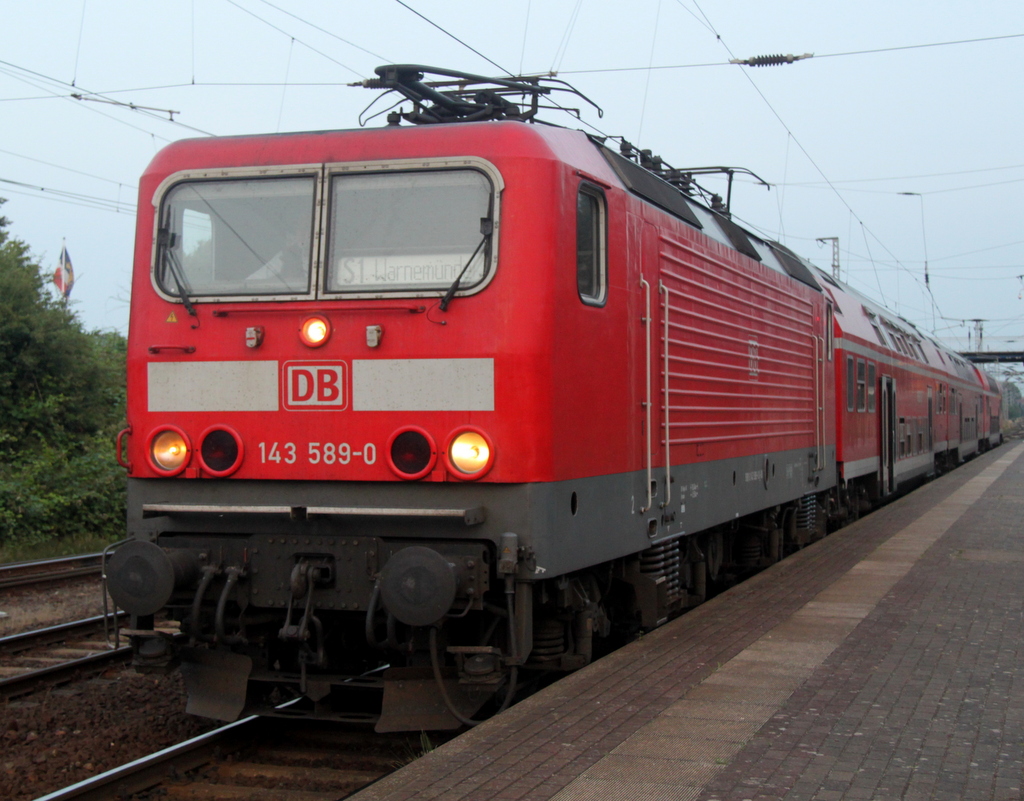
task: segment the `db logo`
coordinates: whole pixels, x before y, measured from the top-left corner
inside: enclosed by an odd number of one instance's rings
[[[344,362],[285,362],[284,367],[284,408],[289,409],[345,409],[347,401],[345,386],[345,372],[346,366]]]

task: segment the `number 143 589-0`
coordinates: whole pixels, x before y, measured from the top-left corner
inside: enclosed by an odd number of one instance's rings
[[[354,450],[350,443],[311,442],[305,443],[305,454],[301,453],[302,445],[290,442],[259,442],[260,464],[273,463],[293,465],[301,458],[308,464],[338,464],[347,465],[354,459],[361,459],[367,466],[376,463],[377,449],[373,443],[367,443],[359,450]]]

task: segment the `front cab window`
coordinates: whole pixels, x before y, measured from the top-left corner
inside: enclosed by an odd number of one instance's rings
[[[424,170],[390,173],[344,174],[331,176],[325,293],[415,293],[448,290],[457,279],[460,292],[471,291],[485,283],[491,271],[494,190],[488,177],[475,169],[456,170]]]
[[[452,159],[300,165],[278,168],[243,167],[220,170],[185,171],[168,176],[155,195],[157,214],[151,278],[155,289],[170,300],[211,302],[340,300],[373,297],[460,297],[481,291],[493,278],[498,250],[501,193],[504,187],[500,173],[484,159],[469,156]]]
[[[186,181],[173,186],[165,195],[160,212],[159,247],[155,278],[166,295],[201,297],[302,296],[310,293],[316,180],[313,176],[281,178]]]

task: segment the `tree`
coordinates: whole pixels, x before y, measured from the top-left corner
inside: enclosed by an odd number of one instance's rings
[[[1024,402],[1022,402],[1022,395],[1018,386],[1012,380],[1008,380],[1003,383],[1003,401],[1006,406],[1007,417],[1010,419],[1016,419],[1024,416]]]
[[[115,332],[87,332],[64,301],[54,298],[48,288],[49,277],[31,257],[26,244],[8,234],[9,220],[0,216],[0,543],[36,541],[82,532],[114,536],[123,526],[124,476],[113,455],[112,440],[124,416],[124,337]]]

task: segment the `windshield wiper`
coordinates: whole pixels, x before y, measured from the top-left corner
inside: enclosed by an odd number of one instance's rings
[[[441,300],[439,305],[440,311],[446,311],[455,294],[459,288],[461,280],[485,243],[487,243],[493,232],[493,220],[489,217],[480,219],[480,229],[482,236],[480,241],[460,272]]]
[[[182,266],[173,250],[176,235],[164,227],[158,230],[158,244],[164,255],[164,263],[170,271],[175,281],[178,296],[182,301],[184,307],[189,315],[198,319],[197,314],[189,296],[188,286],[183,276]]]
[[[192,328],[199,328],[199,316],[196,312],[196,307],[188,296],[188,285],[182,274],[181,265],[173,249],[176,235],[166,228],[161,228],[157,233],[157,243],[164,254],[164,263],[171,272],[178,289],[178,296],[189,315],[196,318],[196,325]]]

